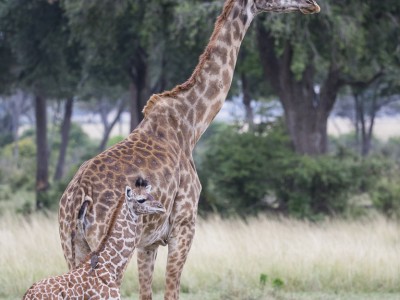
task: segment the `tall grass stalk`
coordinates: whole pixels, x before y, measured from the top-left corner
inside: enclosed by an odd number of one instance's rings
[[[236,219],[225,220],[216,217],[198,221],[196,236],[184,271],[181,284],[183,293],[211,293],[218,291],[217,298],[244,299],[261,297],[264,290],[281,290],[287,292],[335,292],[366,293],[400,293],[400,224],[380,217],[374,219],[361,221],[349,221],[335,220],[318,223],[312,223],[287,219],[273,220],[266,218],[256,218],[245,221]],[[34,282],[45,277],[66,272],[67,268],[60,246],[56,216],[34,215],[28,219],[14,215],[5,215],[0,218],[0,297],[9,299],[20,298],[28,287]],[[153,287],[156,293],[163,290],[167,248],[159,248]],[[121,292],[126,296],[136,293],[138,289],[135,257],[127,270]]]

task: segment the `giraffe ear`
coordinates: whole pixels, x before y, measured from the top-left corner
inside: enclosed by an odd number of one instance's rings
[[[125,191],[125,197],[128,199],[132,198],[133,196],[132,190],[130,186],[126,186]]]
[[[152,186],[151,185],[147,185],[146,188],[146,192],[149,193],[151,192],[152,188]]]

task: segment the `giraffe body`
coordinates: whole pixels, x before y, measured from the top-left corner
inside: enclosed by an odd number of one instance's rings
[[[24,296],[23,300],[45,300],[78,299],[120,299],[119,287],[115,283],[110,280],[109,275],[104,272],[100,274],[95,270],[90,273],[90,263],[84,267],[81,267],[66,274],[42,280],[32,286]]]
[[[169,91],[152,96],[144,109],[144,119],[134,131],[123,141],[83,164],[65,191],[60,201],[59,221],[60,225],[60,235],[65,256],[70,268],[74,269],[90,251],[96,248],[107,230],[111,214],[117,205],[121,188],[126,185],[132,185],[136,177],[141,177],[153,183],[155,197],[160,200],[166,209],[165,215],[143,216],[143,230],[137,244],[140,293],[140,299],[152,299],[151,283],[158,245],[168,245],[168,257],[166,271],[165,299],[178,299],[181,273],[194,236],[198,202],[201,186],[193,161],[192,152],[198,140],[222,107],[230,87],[240,46],[247,30],[255,15],[262,11],[279,12],[301,11],[305,13],[319,12],[319,6],[312,0],[226,0],[222,13],[217,20],[213,34],[194,72],[186,82]],[[85,203],[91,203],[87,207],[87,218],[83,221],[79,219],[79,211],[85,208]]]
[[[131,257],[141,230],[141,221],[138,216],[141,214],[147,214],[162,213],[165,211],[161,203],[155,200],[149,193],[149,188],[143,192],[147,185],[138,180],[133,191],[129,186],[125,190],[125,199],[120,201],[113,215],[109,231],[97,250],[89,254],[84,261],[78,267],[63,275],[58,276],[45,279],[34,284],[26,293],[23,299],[28,300],[79,299],[120,299],[119,287],[126,267]],[[82,218],[85,218],[85,212],[82,212]]]

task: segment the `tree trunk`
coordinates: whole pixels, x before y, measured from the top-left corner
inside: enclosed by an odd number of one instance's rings
[[[373,130],[374,128],[376,115],[379,109],[376,104],[376,99],[374,96],[372,106],[370,112],[370,117],[368,129],[366,136],[367,136],[367,139],[365,147],[365,151],[363,152],[365,156],[368,156],[371,150],[373,134]]]
[[[143,49],[140,49],[134,63],[131,65],[129,75],[131,79],[130,88],[131,99],[130,103],[131,123],[131,130],[132,132],[141,121],[142,121],[143,117],[142,111],[147,101],[147,99],[150,95],[150,91],[151,89],[147,86],[148,82],[148,74],[147,55]]]
[[[12,133],[14,145],[13,150],[13,154],[14,160],[18,162],[19,158],[19,133],[18,135],[20,118],[22,111],[23,103],[23,96],[22,92],[17,92],[17,94],[13,97],[11,97],[15,99],[11,99],[11,111],[12,117],[11,121],[12,127]]]
[[[328,148],[327,127],[327,120],[335,102],[337,93],[341,85],[338,69],[334,63],[331,64],[328,75],[323,84],[318,95],[314,89],[314,70],[312,58],[309,63],[301,75],[301,78],[297,78],[291,69],[293,57],[293,48],[289,41],[285,42],[283,54],[279,58],[274,49],[275,41],[271,34],[258,22],[257,30],[257,34],[260,58],[266,78],[269,82],[279,97],[285,112],[285,122],[295,151],[300,154],[304,154],[314,156],[327,153]]]
[[[314,156],[325,154],[327,150],[328,141],[327,136],[327,125],[328,113],[314,109],[307,108],[299,109],[291,103],[285,111],[285,120],[295,151],[300,154],[304,154]],[[306,103],[308,99],[301,99],[298,97],[298,102]]]
[[[242,88],[243,98],[243,104],[245,108],[245,120],[248,125],[250,130],[254,130],[254,117],[253,110],[251,106],[251,97],[249,89],[248,81],[245,72],[242,72],[241,75]]]
[[[138,90],[136,84],[132,81],[129,86],[130,92],[130,104],[129,106],[131,119],[130,120],[130,131],[133,131],[139,123],[140,118],[139,120],[140,113],[138,109],[139,105]]]
[[[69,134],[71,126],[71,120],[73,108],[73,99],[72,97],[67,99],[65,105],[64,116],[61,127],[61,142],[56,170],[54,177],[54,180],[57,181],[61,180],[63,176],[64,171],[65,159],[68,146],[69,138]]]
[[[146,91],[146,87],[143,82],[131,82],[130,87],[130,92],[131,98],[130,105],[131,121],[130,128],[132,132],[141,121],[142,121],[143,117],[142,111],[147,101],[148,96],[149,96],[147,92]]]
[[[365,91],[371,89],[371,85],[384,74],[381,70],[372,77],[366,81],[351,81],[347,83],[351,86],[353,93],[354,103],[356,115],[356,143],[359,149],[360,154],[365,157],[369,155],[371,149],[374,125],[376,116],[378,112],[381,107],[377,103],[378,96],[377,93],[378,86],[375,87],[372,97],[368,97]],[[371,105],[368,114],[366,111],[366,107],[370,101]]]
[[[286,83],[287,88],[280,91],[279,93],[281,101],[284,107],[285,115],[285,122],[295,150],[298,154],[304,154],[314,156],[323,154],[327,152],[328,139],[327,136],[327,120],[329,115],[329,111],[325,110],[320,102],[318,97],[311,86],[304,85],[301,82],[297,83]]]
[[[377,110],[375,106],[375,99],[372,100],[372,106],[368,115],[365,111],[364,101],[357,98],[357,102],[359,107],[358,112],[359,110],[360,117],[359,121],[361,124],[361,155],[364,157],[368,156],[370,152],[372,143],[373,131]]]
[[[354,121],[355,127],[355,139],[356,147],[359,148],[360,148],[360,138],[361,134],[360,123],[361,116],[360,115],[360,109],[358,95],[357,93],[353,93],[354,102],[355,116],[355,123]],[[359,153],[360,151],[360,149],[356,149],[358,150]]]
[[[47,139],[47,121],[46,110],[47,106],[45,97],[38,93],[35,97],[35,107],[36,129],[36,149],[37,147],[36,164],[37,168],[36,173],[36,209],[42,209],[47,203],[47,195],[46,193],[49,186],[48,177],[48,157],[49,155]]]
[[[107,119],[108,113],[107,115],[102,117],[103,121],[104,130],[103,137],[99,146],[99,151],[101,152],[105,150],[109,137],[110,134],[113,128],[120,118],[121,115],[124,110],[125,105],[125,101],[122,99],[118,101],[117,107],[117,111],[116,115],[110,124],[109,125]]]

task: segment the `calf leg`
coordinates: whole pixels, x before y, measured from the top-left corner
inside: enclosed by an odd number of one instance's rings
[[[147,248],[137,248],[137,255],[138,273],[140,289],[139,288],[140,300],[152,300],[152,282],[153,278],[154,266],[157,254],[157,248],[145,249]]]

